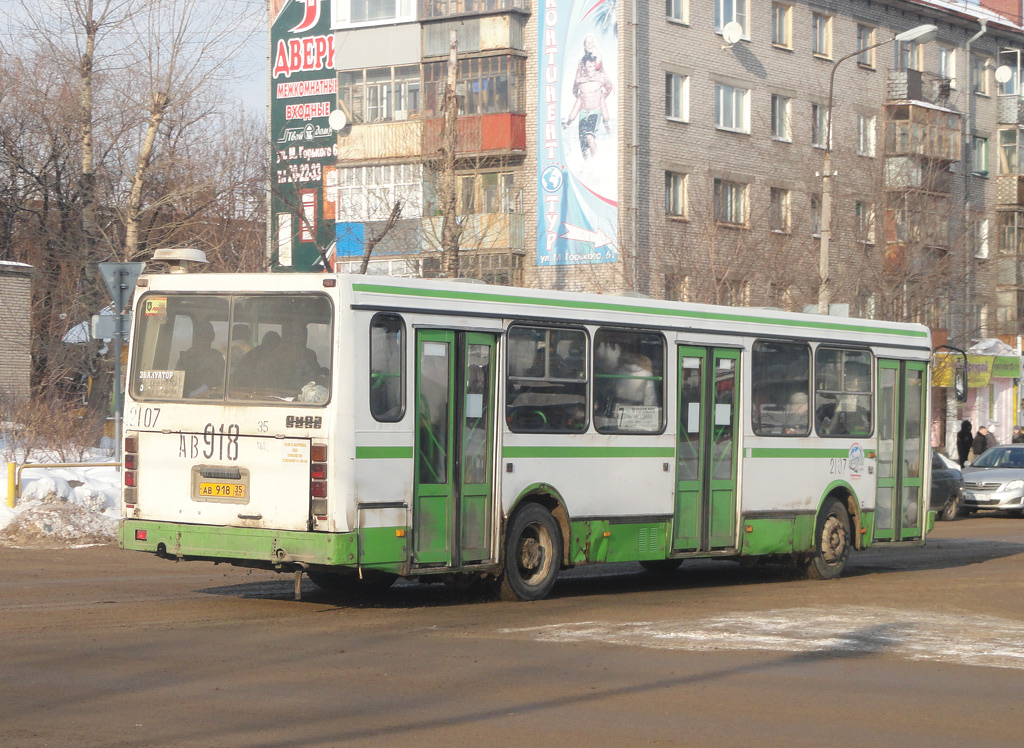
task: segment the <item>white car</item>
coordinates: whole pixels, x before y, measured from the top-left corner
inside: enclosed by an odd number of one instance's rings
[[[962,471],[966,488],[964,508],[970,511],[979,510],[1005,510],[1019,516],[1024,515],[1024,444],[991,447]]]

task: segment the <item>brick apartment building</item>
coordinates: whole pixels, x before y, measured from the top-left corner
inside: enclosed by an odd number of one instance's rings
[[[1019,334],[1024,316],[1024,107],[1021,96],[1022,2],[927,0],[667,0],[663,3],[585,0],[271,0],[271,137],[275,145],[270,261],[279,269],[313,269],[325,259],[344,271],[357,268],[368,241],[377,240],[368,272],[437,275],[440,222],[435,186],[447,59],[453,30],[458,43],[458,202],[463,224],[461,274],[503,284],[645,294],[656,297],[800,310],[818,301],[823,157],[828,149],[833,168],[829,278],[832,300],[859,316],[922,321],[936,330],[936,342]],[[930,42],[894,42],[894,35],[929,23],[937,27]],[[402,212],[388,234],[378,236],[397,201]],[[829,89],[834,72],[829,140]]]

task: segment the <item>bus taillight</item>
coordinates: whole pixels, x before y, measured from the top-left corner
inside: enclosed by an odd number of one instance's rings
[[[311,512],[317,521],[327,521],[327,467],[328,449],[326,444],[312,444],[310,452],[310,486]]]
[[[136,491],[137,487],[138,453],[138,435],[129,435],[125,437],[124,445],[123,468],[123,501],[127,508],[133,508],[137,503]]]

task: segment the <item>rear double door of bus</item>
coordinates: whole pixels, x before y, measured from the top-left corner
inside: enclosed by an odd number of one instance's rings
[[[682,346],[678,348],[679,382],[676,457],[676,482],[672,550],[679,553],[721,550],[736,547],[737,450],[739,381],[739,350],[729,349]]]
[[[416,339],[416,394],[415,485],[413,505],[413,564],[423,567],[455,567],[492,559],[492,541],[495,359],[495,338],[494,334],[449,330],[419,330]]]
[[[877,541],[915,540],[922,537],[924,524],[925,475],[930,475],[930,463],[924,460],[926,367],[925,363],[880,359],[878,363],[878,420],[876,502],[873,537]]]

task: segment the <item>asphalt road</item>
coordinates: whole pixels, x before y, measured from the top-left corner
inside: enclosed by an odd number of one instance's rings
[[[352,606],[329,598],[305,580],[301,602],[292,600],[293,578],[202,563],[176,563],[106,547],[52,551],[0,548],[0,747],[43,746],[249,746],[261,748],[312,746],[926,746],[1020,746],[1024,740],[1024,521],[1000,516],[939,523],[927,547],[873,550],[855,555],[845,577],[831,582],[802,581],[782,566],[744,569],[732,562],[689,562],[667,580],[652,579],[635,565],[578,569],[563,575],[550,598],[536,603],[504,603],[437,585],[400,584],[379,600]]]

